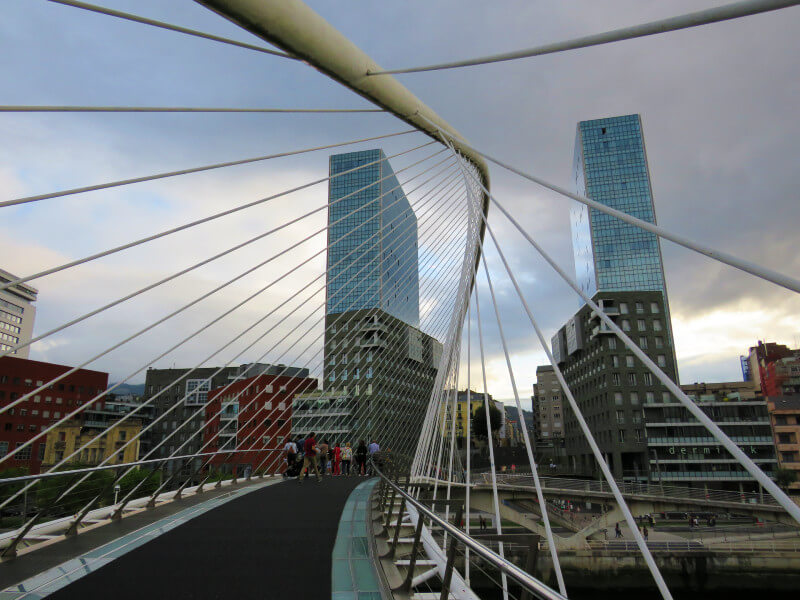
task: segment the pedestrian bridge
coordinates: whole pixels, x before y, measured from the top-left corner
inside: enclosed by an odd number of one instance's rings
[[[489,165],[532,190],[598,215],[626,240],[667,241],[734,271],[800,294],[800,279],[726,252],[505,163],[481,149],[482,142],[502,144],[507,131],[474,145],[393,76],[517,60],[683,31],[695,36],[720,22],[753,18],[755,24],[793,14],[800,0],[746,0],[509,53],[434,65],[386,70],[300,0],[197,0],[204,20],[217,15],[259,40],[256,44],[77,0],[25,1],[18,17],[63,33],[62,43],[90,49],[71,78],[93,76],[96,57],[117,58],[98,39],[118,49],[134,27],[254,58],[228,67],[280,94],[299,76],[325,76],[335,91],[306,100],[337,98],[343,86],[369,107],[90,105],[0,105],[5,132],[23,132],[7,155],[22,192],[0,200],[1,223],[19,240],[58,238],[53,244],[3,257],[22,271],[0,282],[0,290],[60,281],[62,294],[92,280],[104,302],[27,339],[4,316],[0,360],[13,364],[20,350],[65,347],[72,365],[41,379],[0,375],[14,390],[1,396],[0,415],[15,439],[0,439],[2,469],[53,459],[38,475],[6,472],[0,483],[1,600],[8,598],[288,598],[472,600],[480,596],[566,600],[569,586],[586,574],[613,587],[622,568],[644,573],[639,586],[672,600],[670,586],[686,586],[686,574],[715,572],[720,582],[739,587],[739,574],[781,569],[782,581],[797,587],[798,553],[789,538],[741,555],[704,542],[645,539],[635,517],[648,512],[715,509],[781,523],[800,523],[800,506],[659,366],[665,357],[626,333],[630,325],[582,287],[536,238],[527,197],[510,204],[491,187]],[[603,322],[590,336],[608,340],[713,437],[735,467],[765,490],[755,501],[621,484],[615,481],[590,425],[535,314],[532,290],[540,281],[517,267],[535,263],[550,270]],[[60,119],[77,118],[69,135],[83,137],[101,118],[207,119],[174,130],[191,136],[228,118],[298,118],[291,139],[321,134],[316,119],[375,118],[366,134],[289,148],[268,146],[274,140],[248,121],[248,132],[270,152],[173,165],[194,150],[212,150],[192,137],[168,140],[181,150],[160,155],[167,164],[111,178],[105,157],[127,145],[112,120],[89,153],[73,152],[74,140],[46,137]],[[514,364],[519,341],[543,350],[564,393],[564,410],[585,438],[602,476],[602,483],[541,477],[525,419]],[[376,436],[388,447],[381,478],[330,478],[320,483],[282,480],[284,437],[317,429],[350,441]],[[501,355],[506,367],[493,369],[513,395],[531,477],[505,477],[496,471],[487,364]],[[86,411],[106,414],[108,396],[152,367],[189,360],[190,366],[149,391],[140,406],[114,418],[114,427],[150,412],[134,434],[113,443]],[[484,412],[490,474],[476,480],[456,438],[459,390],[466,388],[467,406],[479,401]],[[75,401],[41,410],[77,371],[123,355],[118,382]],[[602,505],[598,518],[580,524],[554,510],[530,511],[550,498]],[[65,227],[57,216],[111,214],[123,240],[108,248],[109,229],[78,221]],[[141,65],[138,58],[113,66],[113,82],[131,83],[118,73],[136,72],[158,82],[184,81],[182,77],[150,77],[158,65]],[[332,150],[372,156],[339,172],[315,159]],[[68,444],[59,428],[74,418],[92,433]],[[78,13],[99,27],[76,34],[60,20]],[[267,170],[245,186],[232,171],[246,164]],[[625,542],[595,539],[615,521],[625,528]],[[473,424],[466,418],[463,447],[473,448]],[[68,68],[67,64],[42,58],[33,68]],[[157,42],[134,34],[135,51]],[[180,68],[204,75],[203,59]],[[325,135],[356,126],[336,120]],[[57,161],[40,158],[51,145],[58,148]],[[293,399],[308,392],[293,421]],[[478,511],[492,529],[475,530]],[[122,154],[119,169],[131,168],[132,154]],[[188,190],[179,187],[194,177],[208,177]],[[759,40],[769,44],[772,31],[763,24]],[[162,210],[172,201],[178,208],[166,219]],[[79,238],[81,245],[58,245],[63,238]],[[189,4],[168,3],[177,16]],[[258,376],[246,377],[251,367],[266,367]],[[98,164],[83,181],[85,163]],[[174,97],[171,84],[158,97]]]

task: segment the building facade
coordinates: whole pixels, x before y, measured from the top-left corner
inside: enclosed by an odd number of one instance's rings
[[[773,431],[773,435],[777,456],[779,468],[795,472],[795,481],[789,485],[789,490],[796,494],[800,492],[800,397],[768,397],[766,400]]]
[[[159,421],[144,433],[143,445],[152,454],[151,458],[169,457],[180,447],[180,455],[198,453],[204,442],[205,410],[209,392],[241,379],[261,374],[306,378],[309,370],[289,366],[252,363],[235,367],[231,366],[223,368],[207,367],[192,370],[184,368],[162,369],[148,369],[146,376],[144,401],[152,400],[153,419]],[[202,458],[196,458],[183,467],[186,474],[199,469],[202,463]],[[170,473],[178,462],[169,462],[164,469]]]
[[[644,407],[651,480],[718,489],[758,491],[758,485],[744,469],[688,410],[674,397],[666,393],[661,398],[655,397],[652,402],[648,399]],[[768,475],[773,476],[777,463],[770,419],[766,400],[758,394],[758,389],[749,382],[724,382],[682,385],[681,389]]]
[[[771,342],[763,342],[759,340],[756,346],[750,347],[747,355],[741,357],[743,368],[743,373],[745,380],[754,382],[760,388],[763,395],[770,396],[791,395],[800,392],[800,349],[790,349],[788,346]]]
[[[139,455],[139,441],[136,436],[141,430],[141,422],[137,419],[129,419],[122,423],[99,423],[82,419],[68,421],[50,431],[47,435],[42,468],[48,468],[57,464],[66,456],[76,451],[80,453],[71,461],[90,466],[95,466],[106,460],[105,464],[118,464],[135,462]]]
[[[431,395],[443,348],[437,340],[405,322],[379,309],[367,309],[326,316],[324,385],[328,402],[338,403],[332,410],[348,413],[327,424],[334,431],[345,430],[344,422],[351,426],[343,441],[356,442],[360,439],[377,438],[384,449],[388,448],[408,452],[412,451],[421,430],[425,412]],[[299,397],[298,401],[308,402],[310,398]]]
[[[535,435],[537,451],[550,456],[558,456],[562,454],[564,446],[564,416],[562,408],[564,399],[561,386],[551,365],[537,366],[536,376],[538,381],[533,385],[533,411],[535,415]]]
[[[25,284],[18,284],[0,291],[0,352],[7,352],[20,343],[28,343],[32,339],[36,310],[33,304],[37,300],[38,291],[32,286]],[[5,284],[18,278],[10,273],[0,269],[0,284]],[[11,355],[20,358],[27,359],[29,355],[29,347],[27,346],[11,353]]]
[[[382,149],[374,149],[330,156],[330,179],[329,192],[327,278],[327,315],[369,308],[377,308],[415,327],[419,327],[419,299],[417,229],[416,217]]]
[[[642,407],[659,399],[666,400],[669,394],[648,368],[636,358],[588,305],[584,305],[552,338],[552,352],[578,405],[615,477],[644,480],[649,474],[648,448]],[[614,322],[673,380],[676,375],[674,354],[666,326],[668,317],[665,313],[664,296],[660,291],[633,291],[629,292],[599,292],[592,298]],[[598,475],[599,469],[572,410],[562,404],[564,419],[565,454],[570,469],[577,474]]]
[[[108,385],[108,373],[81,369],[0,415],[0,456],[4,456],[31,439],[54,423],[80,407],[106,389]],[[0,406],[5,406],[71,369],[66,366],[6,356],[0,359]],[[41,439],[22,450],[6,462],[4,468],[21,467],[34,474],[39,472],[46,453],[46,439]],[[103,410],[105,399],[100,399],[90,407],[96,410]]]
[[[274,473],[283,470],[282,450],[285,438],[291,434],[293,413],[293,401],[296,396],[317,389],[317,379],[308,377],[307,371],[304,377],[293,377],[264,374],[236,381],[228,386],[211,390],[208,395],[208,403],[205,410],[204,452],[213,452],[229,450],[244,450],[231,458],[223,454],[211,458],[211,464],[240,474],[259,471]]]

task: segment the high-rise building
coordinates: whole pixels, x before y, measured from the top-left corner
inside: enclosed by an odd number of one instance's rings
[[[577,127],[573,169],[577,193],[650,223],[656,224],[656,218],[640,115],[621,116],[580,122]],[[570,211],[577,279],[586,295],[591,296],[598,291],[625,291],[642,290],[666,292],[660,245],[656,235],[581,204]]]
[[[330,173],[332,177],[329,187],[328,242],[329,246],[327,264],[327,315],[368,308],[377,308],[415,327],[419,327],[419,296],[416,217],[383,151],[375,149],[330,156]]]
[[[375,149],[330,156],[330,175],[329,196],[326,324],[323,392],[300,395],[295,399],[293,431],[305,433],[311,430],[346,441],[376,437],[383,447],[402,452],[410,452],[419,434],[443,349],[439,342],[419,329],[419,279],[416,217],[382,150]]]
[[[0,290],[0,352],[4,352],[9,350],[20,343],[26,343],[31,341],[35,317],[36,309],[33,305],[37,298],[38,290],[26,284],[17,284],[6,289]],[[0,268],[0,284],[6,284],[18,278]],[[29,346],[15,351],[11,355],[20,358],[27,359],[29,355]]]

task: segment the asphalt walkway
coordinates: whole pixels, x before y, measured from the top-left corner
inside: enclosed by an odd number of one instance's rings
[[[327,600],[331,599],[331,556],[343,507],[351,492],[364,478],[325,478],[321,484],[310,478],[302,483],[292,480],[254,491],[199,516],[161,535],[49,596],[57,600],[128,599],[247,599],[254,598],[274,600],[290,599]]]

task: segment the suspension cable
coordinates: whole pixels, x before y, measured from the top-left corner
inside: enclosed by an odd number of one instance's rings
[[[790,7],[800,4],[800,0],[746,0],[730,4],[628,27],[613,30],[560,42],[552,43],[526,49],[463,60],[416,67],[375,71],[366,71],[368,76],[400,74],[451,69],[527,58],[627,40],[690,28],[739,18]]]
[[[230,39],[151,19],[75,0],[47,0],[54,3],[81,9],[99,14],[116,17],[122,19],[184,34],[255,51],[294,60],[301,60],[296,57],[286,53]]]
[[[43,194],[9,200],[0,202],[0,208],[82,193],[94,191],[177,176],[263,161],[349,145],[413,133],[418,133],[417,129],[405,131],[338,143],[250,158],[161,173],[69,189]],[[315,182],[306,186],[313,185],[320,182]]]

